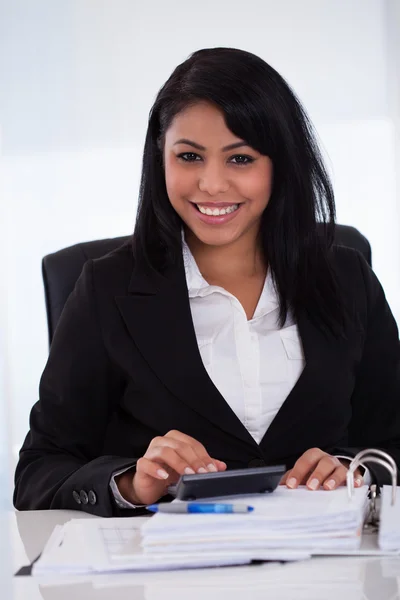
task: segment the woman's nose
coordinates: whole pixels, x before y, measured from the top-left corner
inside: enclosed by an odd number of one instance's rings
[[[224,172],[224,168],[216,165],[208,165],[203,169],[199,179],[199,187],[200,191],[207,193],[212,196],[214,196],[226,192],[229,188],[229,183]]]

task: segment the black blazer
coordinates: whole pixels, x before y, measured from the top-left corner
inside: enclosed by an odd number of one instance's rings
[[[208,377],[200,356],[192,322],[183,263],[169,269],[164,275],[149,274],[134,260],[130,244],[126,244],[105,257],[87,263],[66,305],[56,330],[47,364],[40,381],[40,399],[33,407],[30,418],[30,429],[21,451],[16,473],[14,502],[17,509],[81,509],[101,516],[128,515],[130,511],[118,509],[109,488],[111,473],[131,465],[145,452],[152,438],[176,429],[194,437],[204,444],[211,456],[225,461],[230,468],[283,463],[290,469],[302,453],[313,446],[331,453],[353,455],[364,447],[380,447],[390,452],[400,467],[400,348],[397,328],[378,280],[358,251],[340,247],[333,248],[332,257],[352,318],[347,327],[347,341],[321,332],[306,315],[299,318],[298,325],[306,360],[305,369],[259,444],[255,442]],[[382,470],[371,464],[371,472],[378,482],[389,481]],[[82,490],[89,494],[90,503],[76,503]]]

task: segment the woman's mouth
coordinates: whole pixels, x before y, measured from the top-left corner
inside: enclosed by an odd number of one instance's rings
[[[205,214],[211,216],[219,216],[232,213],[233,212],[238,209],[239,205],[240,204],[233,204],[229,206],[218,208],[219,207],[212,208],[208,206],[204,206],[200,204],[196,204],[197,207],[202,214]]]
[[[235,217],[242,205],[237,203],[229,205],[227,204],[217,206],[210,203],[204,204],[191,203],[199,219],[203,222],[209,224],[223,224]]]

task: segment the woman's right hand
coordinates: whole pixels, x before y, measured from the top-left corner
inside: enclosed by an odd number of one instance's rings
[[[214,472],[226,470],[226,463],[210,457],[203,445],[192,437],[178,431],[174,430],[169,432],[164,436],[158,436],[152,440],[144,456],[137,461],[134,476],[131,471],[124,473],[117,478],[116,482],[120,492],[125,499],[134,504],[152,504],[168,493],[167,489],[169,485],[176,483],[181,475],[188,474]]]

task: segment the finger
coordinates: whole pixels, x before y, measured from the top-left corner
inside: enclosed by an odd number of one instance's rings
[[[357,469],[354,474],[354,483],[356,487],[360,487],[364,485],[364,480],[363,475],[359,469]]]
[[[346,482],[346,477],[348,469],[342,465],[341,465],[335,469],[323,483],[323,488],[327,490],[333,490],[342,485]]]
[[[364,481],[363,474],[359,469],[356,469],[354,473],[354,486],[357,487],[361,487],[364,485]],[[342,486],[343,484],[344,486],[347,482],[347,477],[343,482]]]
[[[318,448],[312,448],[304,453],[296,462],[286,483],[288,487],[293,489],[296,488],[307,479],[309,473],[313,471],[321,459],[325,456],[330,456]]]
[[[172,438],[162,437],[154,438],[150,444],[148,451],[153,452],[156,448],[167,447],[174,449],[186,462],[187,471],[184,474],[205,473],[212,471],[217,472],[217,467],[209,468],[207,463],[199,457],[193,448],[185,442]],[[145,455],[147,457],[147,451]]]
[[[213,460],[217,467],[218,471],[225,471],[227,468],[227,466],[225,462],[218,459],[213,459]]]
[[[214,459],[210,456],[203,444],[194,438],[177,430],[170,430],[164,437],[169,439],[169,438],[177,440],[179,442],[189,445],[194,451],[202,462],[204,467],[206,467],[207,471],[216,472],[218,469]]]
[[[366,470],[360,471],[358,468],[354,473],[354,485],[357,487],[361,487],[364,483],[363,474]],[[352,459],[348,458],[349,459],[342,457],[338,457],[339,461],[348,469],[350,465]],[[345,481],[343,484],[346,483]]]
[[[288,470],[283,476],[280,481],[279,484],[280,485],[285,485],[286,483],[286,482],[290,476],[292,470]]]
[[[145,456],[148,459],[171,468],[179,474],[179,475],[201,473],[206,473],[206,470],[197,459],[191,462],[187,455],[181,448],[178,450],[168,445],[158,446],[159,447],[150,448],[146,451]],[[191,468],[193,464],[195,468]]]
[[[364,485],[364,481],[363,474],[357,469],[354,473],[354,486],[357,487],[361,487]],[[324,487],[328,489],[333,489],[341,485],[347,485],[347,476],[348,470],[347,467],[345,472],[344,477],[341,477],[339,483],[338,481],[336,486],[332,484],[334,486],[331,488],[331,484],[328,484],[330,485],[324,483]]]
[[[166,481],[169,477],[170,474],[158,463],[151,460],[145,457],[138,458],[136,465],[136,473],[143,474],[154,478],[154,479]]]
[[[336,457],[329,455],[325,455],[319,462],[308,478],[306,485],[311,490],[317,490],[324,482],[329,480],[331,488],[329,486],[325,489],[334,489],[337,485],[335,477],[333,477],[333,472],[340,473],[340,476],[345,478],[347,470]]]

